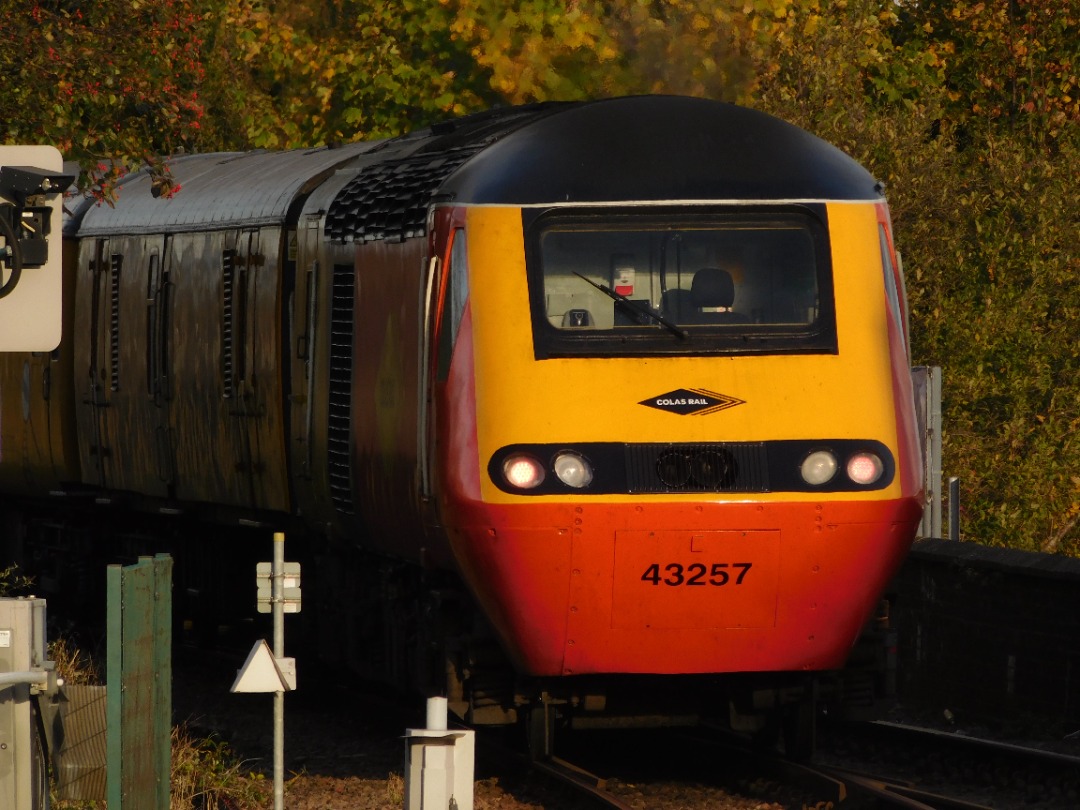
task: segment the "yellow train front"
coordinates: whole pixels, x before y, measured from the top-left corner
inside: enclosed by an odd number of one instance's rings
[[[571,108],[540,118],[494,144],[449,178],[435,220],[444,273],[434,341],[433,430],[436,440],[433,489],[458,565],[521,672],[555,679],[604,674],[804,673],[841,667],[881,592],[911,543],[921,511],[921,472],[908,364],[903,292],[885,203],[872,177],[836,149],[792,126],[750,110],[697,99],[620,99]]]

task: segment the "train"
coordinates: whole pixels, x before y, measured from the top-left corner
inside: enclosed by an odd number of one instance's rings
[[[923,503],[921,449],[911,380],[904,282],[882,185],[844,152],[797,127],[751,108],[699,98],[641,96],[501,108],[442,122],[396,138],[299,150],[179,155],[168,163],[181,192],[154,200],[149,172],[123,180],[115,206],[70,199],[63,232],[64,334],[55,352],[0,356],[0,486],[5,506],[34,503],[5,525],[25,551],[67,553],[79,537],[119,532],[133,514],[199,527],[174,544],[192,553],[192,577],[220,581],[245,542],[225,530],[283,528],[304,557],[307,633],[328,661],[446,698],[455,714],[476,724],[520,724],[544,752],[557,728],[713,722],[806,749],[827,675],[843,672],[868,627],[881,623],[880,596],[915,538]]]

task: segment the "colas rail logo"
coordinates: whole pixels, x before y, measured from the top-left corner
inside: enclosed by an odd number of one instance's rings
[[[672,391],[643,400],[638,404],[681,415],[704,415],[718,412],[739,405],[746,403],[742,400],[705,389],[687,389],[683,388]]]

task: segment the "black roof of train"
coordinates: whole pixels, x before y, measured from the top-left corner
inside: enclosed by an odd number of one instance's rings
[[[96,205],[82,212],[78,235],[141,234],[255,227],[282,222],[298,195],[308,193],[335,168],[376,147],[378,143],[357,143],[338,148],[325,147],[281,152],[260,151],[182,155],[170,159],[169,165],[173,178],[182,188],[170,199],[154,199],[151,193],[151,175],[145,170],[127,177],[121,185],[115,206]]]
[[[557,202],[748,200],[764,199],[863,200],[879,198],[873,177],[839,149],[799,128],[764,113],[731,104],[695,98],[671,96],[639,96],[569,105],[552,110],[487,147],[449,178],[443,190],[468,203],[539,204]]]
[[[552,103],[499,109],[449,121],[388,141],[309,150],[193,155],[173,159],[170,168],[183,189],[171,201],[150,199],[150,177],[144,172],[125,182],[116,208],[97,207],[86,212],[80,234],[143,233],[258,226],[283,221],[293,204],[336,169],[354,174],[329,207],[327,229],[336,241],[402,238],[423,233],[430,204],[442,201],[463,204],[525,205],[727,200],[874,200],[882,195],[872,176],[845,153],[803,130],[764,113],[726,103],[678,96],[637,96],[589,102]]]

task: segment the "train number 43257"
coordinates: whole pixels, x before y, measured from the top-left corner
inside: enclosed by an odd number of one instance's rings
[[[656,585],[679,586],[710,586],[741,585],[752,567],[753,563],[713,563],[709,566],[703,563],[694,563],[687,565],[679,563],[651,563],[641,576],[641,580]]]

